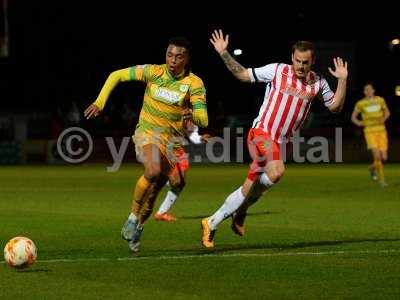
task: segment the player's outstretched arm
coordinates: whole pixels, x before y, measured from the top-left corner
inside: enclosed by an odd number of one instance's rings
[[[215,30],[212,35],[212,38],[210,38],[210,41],[213,45],[215,49],[221,57],[227,67],[233,74],[237,78],[241,81],[246,82],[250,82],[251,80],[249,75],[247,69],[238,63],[229,53],[227,49],[229,42],[229,35],[224,36],[222,30]]]
[[[95,117],[100,114],[104,107],[108,99],[110,94],[115,87],[120,82],[124,81],[128,81],[130,76],[129,73],[130,68],[126,68],[124,69],[118,70],[111,73],[107,79],[102,89],[95,102],[90,105],[84,112],[84,116],[88,119]]]
[[[341,111],[343,107],[346,94],[347,79],[348,73],[347,66],[347,62],[342,59],[343,58],[338,57],[333,59],[335,70],[332,70],[329,66],[329,71],[332,75],[338,79],[338,82],[335,94],[334,93],[333,103],[328,107],[331,112],[339,112]]]

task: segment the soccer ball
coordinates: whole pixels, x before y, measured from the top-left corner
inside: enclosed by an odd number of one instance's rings
[[[36,261],[37,257],[37,249],[33,241],[28,238],[24,237],[14,237],[7,243],[4,249],[4,254],[5,260],[9,266],[17,268],[23,268],[27,267],[31,265]]]

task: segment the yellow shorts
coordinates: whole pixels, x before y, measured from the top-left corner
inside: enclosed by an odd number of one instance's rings
[[[143,147],[149,144],[155,145],[160,151],[162,157],[154,157],[154,159],[160,159],[160,161],[167,161],[172,170],[174,168],[177,162],[179,162],[179,152],[184,151],[183,146],[178,143],[174,142],[165,142],[169,140],[163,135],[154,135],[150,133],[144,132],[136,132],[132,139],[135,145],[135,149],[137,160],[142,163],[144,162]]]
[[[378,132],[366,132],[364,133],[368,149],[377,149],[381,151],[387,151],[388,149],[388,141],[387,132],[385,131],[380,131]]]

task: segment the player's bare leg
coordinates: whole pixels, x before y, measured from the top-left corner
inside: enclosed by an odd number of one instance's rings
[[[162,173],[161,154],[159,149],[156,145],[152,144],[148,144],[142,147],[142,157],[144,169],[144,175],[141,177],[136,185],[134,193],[134,198],[132,204],[132,214],[133,212],[138,218],[143,207],[143,206],[150,194],[152,194],[155,187],[157,181]]]
[[[167,194],[159,209],[154,217],[157,221],[161,221],[170,222],[176,221],[176,217],[172,215],[169,211],[182,191],[185,185],[185,180],[186,172],[180,169],[179,164],[171,173],[169,177],[169,185],[170,189]]]
[[[139,214],[139,220],[133,238],[129,243],[129,248],[134,252],[138,252],[140,243],[140,238],[144,228],[144,224],[151,215],[154,207],[155,202],[159,192],[165,184],[168,179],[166,174],[170,174],[172,168],[170,163],[166,157],[160,153],[161,169],[160,174],[154,183],[154,188],[150,190],[150,192],[144,202]]]
[[[141,152],[142,160],[144,167],[144,175],[141,176],[137,182],[134,190],[132,204],[132,210],[121,232],[123,239],[127,240],[132,251],[137,251],[135,247],[131,247],[133,243],[139,245],[138,242],[141,232],[143,229],[143,221],[141,217],[141,212],[148,200],[148,199],[157,195],[158,191],[157,181],[159,180],[161,173],[161,156],[160,151],[156,145],[152,144],[147,144],[142,147]]]
[[[384,174],[384,170],[383,163],[384,162],[387,160],[387,151],[380,150],[379,152],[379,156],[378,173],[379,182],[382,187],[384,187],[388,186],[388,185],[385,180]]]
[[[387,186],[387,183],[385,182],[383,165],[383,161],[387,159],[387,151],[380,151],[380,150],[376,148],[372,148],[371,151],[373,155],[374,161],[374,168],[377,176],[377,180],[378,180],[380,185],[383,187]]]
[[[241,206],[245,202],[246,198],[250,199],[254,203],[262,194],[266,190],[270,187],[282,177],[284,172],[284,165],[282,160],[269,161],[264,169],[264,173],[256,179],[261,185],[265,186],[256,192],[256,188],[252,189],[253,184],[254,182],[248,179],[244,182],[244,185],[240,187],[228,196],[223,204],[213,215],[208,218],[204,218],[201,223],[203,232],[202,237],[202,244],[207,248],[212,248],[214,245],[214,237],[217,227],[222,221],[236,212]],[[234,216],[232,228],[236,233],[244,235],[244,230],[243,225],[247,210],[247,208],[252,204],[246,203],[243,209],[239,211],[240,215],[238,217]],[[239,222],[239,218],[243,220],[243,224]]]
[[[204,247],[209,248],[214,248],[214,236],[218,225],[225,219],[229,217],[232,213],[236,211],[243,202],[245,197],[242,186],[241,186],[230,194],[225,200],[222,206],[211,216],[207,218],[202,219],[201,223],[202,231],[202,243]]]
[[[253,181],[247,178],[246,179],[243,185],[243,191],[246,196],[244,201],[240,207],[232,214],[232,222],[231,227],[234,233],[240,236],[244,236],[245,232],[244,224],[247,213],[248,208],[256,202],[262,195],[267,189],[263,184],[261,184],[258,177]]]
[[[369,167],[370,176],[372,180],[377,181],[378,179],[378,171],[380,156],[379,150],[374,148],[372,150],[371,148],[372,159],[373,157],[373,162]]]
[[[153,210],[156,199],[160,191],[165,184],[167,180],[167,178],[165,175],[161,174],[155,183],[153,188],[146,199],[139,214],[139,220],[138,224],[142,226],[144,225],[144,224],[148,219],[151,215]]]
[[[378,179],[378,178],[375,167],[375,160],[368,168],[370,174],[370,178],[374,181],[377,181]]]
[[[245,195],[245,199],[241,206],[233,213],[232,218],[232,223],[231,227],[234,232],[240,236],[242,236],[245,234],[245,230],[244,226],[245,220],[249,207],[256,203],[261,196],[266,191],[274,184],[278,182],[283,175],[285,170],[284,164],[282,160],[275,160],[268,163],[264,169],[264,173],[253,181],[251,181],[248,177],[245,181],[243,185],[243,192]]]

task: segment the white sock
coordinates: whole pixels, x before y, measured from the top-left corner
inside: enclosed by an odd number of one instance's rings
[[[139,218],[132,213],[131,212],[128,218],[130,220],[134,222],[136,222],[138,219]]]
[[[274,184],[267,175],[266,173],[263,173],[260,178],[260,183],[267,187],[271,187],[273,184],[274,186]]]
[[[226,199],[223,205],[210,217],[209,218],[209,225],[211,230],[216,230],[218,224],[222,222],[225,218],[229,217],[232,213],[236,211],[244,201],[245,197],[242,192],[242,187],[239,187],[239,188],[229,195]]]
[[[172,206],[175,202],[178,197],[179,196],[171,191],[168,191],[167,195],[166,196],[157,213],[160,214],[166,213]]]

